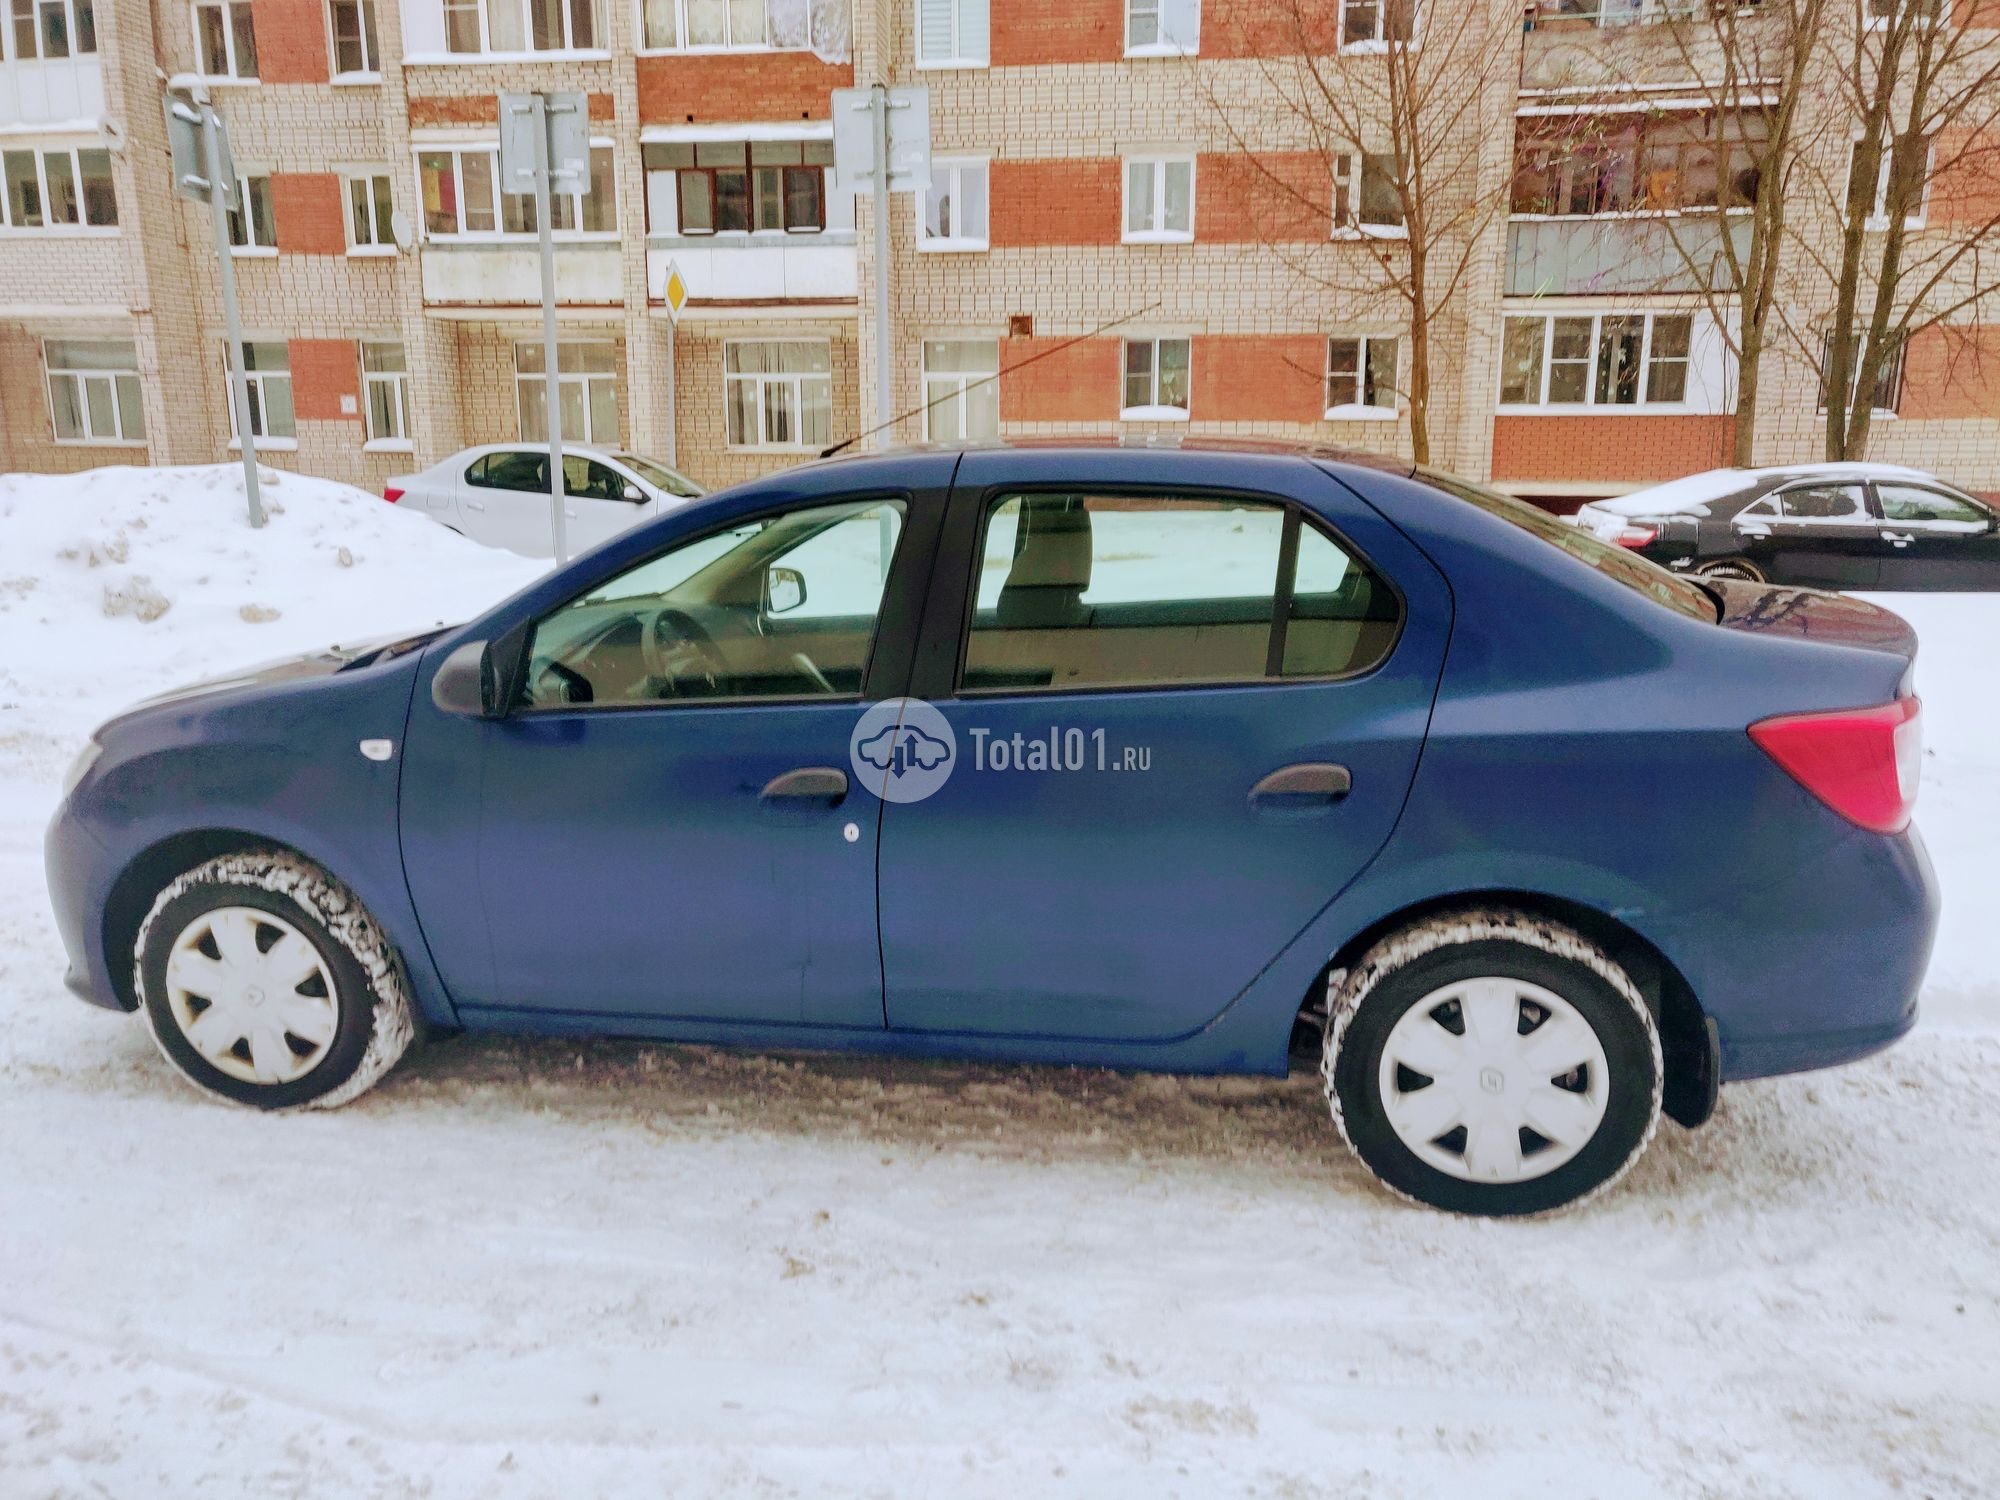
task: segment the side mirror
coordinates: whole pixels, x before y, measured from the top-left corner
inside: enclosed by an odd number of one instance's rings
[[[628,481],[624,486],[622,496],[625,501],[633,503],[644,503],[648,498],[645,492],[637,485]]]
[[[802,573],[794,568],[774,566],[767,570],[765,577],[764,600],[765,614],[776,615],[797,609],[806,602],[807,594],[806,583]]]
[[[446,656],[432,680],[431,693],[434,704],[444,712],[465,717],[490,718],[500,717],[500,691],[491,648],[488,642],[481,640],[463,643]]]

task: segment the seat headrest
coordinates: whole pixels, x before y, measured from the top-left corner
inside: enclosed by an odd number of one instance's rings
[[[1015,543],[1014,558],[1005,586],[1009,590],[1027,588],[1065,590],[1079,595],[1088,588],[1091,579],[1092,537],[1090,517],[1080,496],[1030,496],[1023,499]]]

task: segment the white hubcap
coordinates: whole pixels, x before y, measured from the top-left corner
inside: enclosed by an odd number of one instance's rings
[[[1391,1029],[1382,1057],[1378,1081],[1387,1118],[1403,1144],[1430,1166],[1464,1180],[1498,1183],[1519,1182],[1542,1176],[1573,1158],[1592,1139],[1606,1112],[1609,1085],[1607,1056],[1594,1029],[1566,999],[1538,985],[1504,977],[1481,977],[1440,987],[1412,1006]]]
[[[179,1030],[202,1057],[233,1079],[254,1084],[283,1084],[302,1078],[323,1060],[337,1029],[338,1013],[333,980],[317,949],[297,928],[278,916],[250,907],[223,907],[198,916],[179,934],[168,960],[166,982],[168,1005]]]

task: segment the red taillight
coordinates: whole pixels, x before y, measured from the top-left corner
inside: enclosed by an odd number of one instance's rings
[[[398,502],[405,493],[404,489],[386,485],[382,493],[385,501],[392,504]]]
[[[1879,707],[1779,716],[1749,726],[1750,737],[1797,781],[1835,811],[1864,828],[1883,833],[1899,832],[1909,823],[1917,795],[1921,758],[1921,704],[1913,695]]]
[[[1659,534],[1659,527],[1636,524],[1627,524],[1620,529],[1612,539],[1619,546],[1636,549],[1643,548],[1651,544]]]

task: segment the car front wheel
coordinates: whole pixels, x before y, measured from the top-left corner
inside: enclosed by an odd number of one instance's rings
[[[1650,1009],[1622,968],[1587,938],[1556,921],[1509,909],[1481,909],[1438,915],[1391,934],[1373,946],[1345,976],[1330,1003],[1323,1071],[1330,1107],[1346,1141],[1374,1177],[1395,1192],[1446,1211],[1497,1216],[1533,1214],[1571,1205],[1610,1186],[1633,1164],[1652,1136],[1660,1116],[1663,1070],[1658,1030]]]
[[[140,929],[135,952],[137,988],[149,1027],[162,1053],[194,1084],[225,1099],[259,1108],[332,1107],[358,1096],[388,1072],[414,1039],[414,1023],[392,948],[355,896],[320,868],[287,853],[243,852],[216,857],[181,875],[160,892]]]

